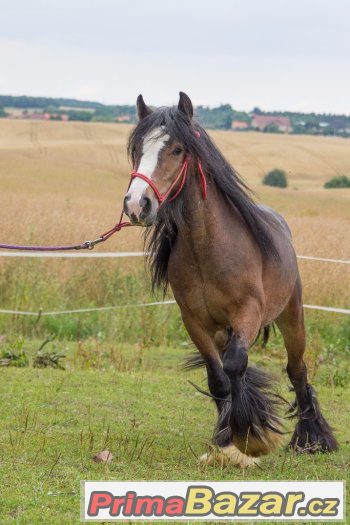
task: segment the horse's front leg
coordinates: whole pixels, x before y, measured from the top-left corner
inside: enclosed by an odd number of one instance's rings
[[[231,405],[231,391],[230,382],[223,369],[222,361],[215,341],[207,332],[196,319],[188,315],[183,315],[183,320],[187,330],[193,342],[203,357],[207,372],[209,390],[217,407],[218,415],[218,420],[215,427],[213,439],[214,443],[218,448],[214,448],[211,452],[203,455],[200,459],[201,462],[211,465],[215,464],[226,465],[229,463],[242,467],[254,466],[256,462],[245,454],[239,451],[237,447],[233,445],[231,437],[232,433],[228,421],[228,416]]]
[[[230,381],[231,401],[229,412],[227,417],[232,437],[232,442],[240,451],[249,456],[256,457],[267,454],[279,444],[282,435],[280,420],[276,413],[276,398],[270,395],[271,385],[271,380],[265,373],[254,367],[248,367],[248,349],[256,337],[261,327],[261,315],[258,303],[252,302],[236,311],[231,323],[233,332],[227,347],[223,360],[223,369]]]

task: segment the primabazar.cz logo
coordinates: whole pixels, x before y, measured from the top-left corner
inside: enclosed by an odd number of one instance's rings
[[[277,521],[296,520],[305,521],[341,521],[345,519],[344,510],[344,481],[278,481],[190,482],[161,481],[153,482],[84,481],[82,485],[82,520],[87,521],[150,520],[207,520],[255,521],[262,520]]]

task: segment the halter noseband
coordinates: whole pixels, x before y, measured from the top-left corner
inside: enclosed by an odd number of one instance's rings
[[[131,181],[136,178],[139,178],[145,181],[152,189],[158,201],[160,206],[165,202],[178,182],[180,181],[179,187],[173,196],[169,199],[169,203],[170,202],[177,198],[181,192],[183,188],[187,178],[188,169],[190,158],[189,156],[186,156],[183,163],[181,168],[178,174],[173,182],[165,193],[161,194],[154,181],[150,178],[144,174],[138,172],[134,169],[131,173]],[[199,159],[197,159],[197,164],[201,182],[202,190],[202,197],[205,201],[207,194],[207,185],[205,175],[201,163]]]

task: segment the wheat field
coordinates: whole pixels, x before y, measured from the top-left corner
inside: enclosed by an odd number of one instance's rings
[[[113,225],[119,217],[124,193],[128,183],[130,168],[126,155],[126,143],[131,127],[127,125],[67,122],[42,122],[1,119],[0,124],[0,145],[1,231],[0,242],[13,243],[53,244],[78,242],[95,237]],[[257,194],[257,199],[273,207],[285,216],[292,230],[298,254],[350,260],[350,189],[324,190],[323,183],[333,175],[350,174],[350,140],[330,137],[295,136],[254,133],[237,133],[213,131],[211,135],[232,164]],[[350,266],[301,261],[300,265],[304,286],[305,302],[349,308]],[[98,249],[105,251],[137,250],[142,248],[141,231],[137,228],[123,230]],[[272,168],[283,168],[288,173],[289,189],[267,188],[261,184],[262,176]],[[44,266],[61,272],[62,283],[69,278],[69,262],[63,268],[52,260]],[[14,272],[22,262],[0,260],[1,269],[12,267]],[[91,267],[96,262],[85,261],[81,266],[92,275]],[[105,265],[106,271],[112,271],[118,262],[114,261]]]

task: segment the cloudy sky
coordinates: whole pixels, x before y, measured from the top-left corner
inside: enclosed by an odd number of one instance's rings
[[[0,94],[72,97],[109,103],[133,103],[140,91],[151,105],[175,103],[179,90],[187,91],[195,104],[215,105],[230,102],[235,108],[248,110],[256,106],[266,109],[284,109],[309,111],[350,113],[350,0],[176,0],[172,2],[161,0],[0,0],[1,25],[0,32]]]

